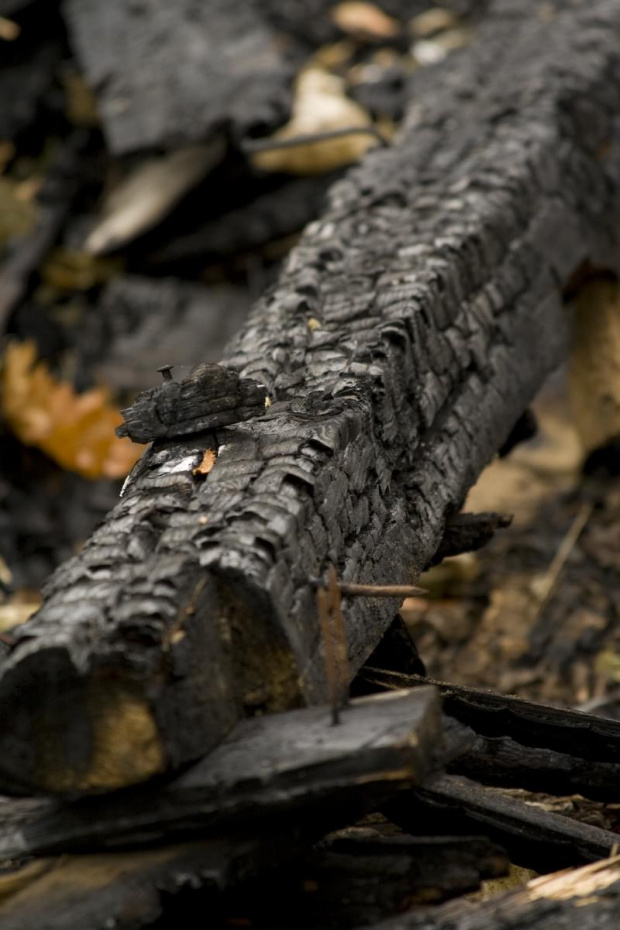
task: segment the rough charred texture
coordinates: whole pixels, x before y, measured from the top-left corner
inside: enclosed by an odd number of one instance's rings
[[[286,120],[291,75],[282,60],[271,32],[251,0],[240,5],[214,0],[197,4],[190,0],[181,0],[172,7],[163,0],[142,4],[128,4],[121,0],[66,0],[64,7],[75,49],[97,97],[110,151],[117,155],[140,149],[157,147],[172,148],[205,139],[224,125],[237,135],[255,129],[265,132]]]
[[[480,902],[462,901],[446,904],[437,909],[412,912],[374,926],[374,930],[471,930],[474,926],[478,930],[526,930],[579,930],[585,926],[590,930],[613,930],[617,925],[618,908],[620,904],[620,859],[615,857],[576,870],[543,877],[529,882],[524,886]]]
[[[265,385],[250,378],[240,378],[237,372],[212,363],[205,362],[197,366],[188,377],[179,382],[174,380],[170,372],[164,371],[164,380],[161,386],[141,393],[133,406],[122,411],[125,423],[116,430],[119,437],[129,436],[135,442],[146,443],[163,438],[171,438],[208,431],[213,431],[227,425],[244,421],[261,415],[265,412],[267,399]]]
[[[541,20],[538,3],[497,0],[471,46],[436,69],[422,69],[411,109],[395,146],[373,153],[331,191],[327,212],[307,230],[283,269],[279,282],[259,303],[223,362],[243,377],[262,381],[274,403],[265,416],[217,430],[218,460],[206,479],[192,474],[206,447],[200,435],[154,445],[127,495],[77,556],[51,579],[42,611],[19,631],[0,678],[0,700],[13,709],[0,730],[2,782],[66,790],[133,782],[201,755],[230,729],[243,706],[267,710],[322,700],[326,690],[312,579],[333,562],[342,581],[410,583],[435,554],[447,519],[459,510],[467,490],[502,443],[545,377],[564,355],[568,320],[561,299],[563,284],[585,258],[612,268],[618,258],[620,49],[616,40],[620,9],[612,0],[549,7]],[[345,606],[351,674],[364,663],[394,616],[390,603],[359,599]],[[104,757],[113,776],[106,780],[97,761]],[[136,753],[136,733],[151,752]],[[64,773],[53,785],[46,773]]]
[[[426,833],[432,823],[434,832],[481,833],[491,838],[505,848],[513,862],[543,872],[596,860],[609,855],[617,841],[617,834],[558,814],[551,813],[521,800],[481,786],[465,778],[445,774],[428,786],[410,793],[402,793],[384,807],[387,817],[407,831]]]
[[[477,734],[470,746],[461,748],[449,770],[488,785],[512,788],[516,787],[557,795],[579,794],[588,798],[610,802],[620,800],[620,727],[617,721],[458,685],[433,682],[440,689],[448,719],[458,721]],[[382,668],[364,668],[356,680],[355,693],[366,693],[373,688],[393,688],[409,686],[416,680],[421,684],[433,681],[388,671],[385,663]]]
[[[361,698],[342,711],[341,724],[333,726],[328,707],[309,708],[241,722],[229,738],[210,755],[169,784],[61,804],[43,800],[37,804],[17,801],[15,810],[0,807],[0,858],[135,844],[182,834],[230,829],[231,825],[266,822],[285,815],[328,823],[324,830],[344,824],[403,787],[422,784],[444,761],[442,721],[435,689]]]

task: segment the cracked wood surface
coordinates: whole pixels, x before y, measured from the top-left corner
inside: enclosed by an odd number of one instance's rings
[[[326,691],[312,579],[333,562],[342,581],[408,583],[428,564],[442,537],[443,528],[549,372],[564,355],[569,326],[561,289],[584,260],[616,270],[620,167],[620,49],[616,40],[620,11],[616,2],[556,3],[541,20],[537,2],[496,0],[471,46],[418,77],[404,126],[394,147],[373,153],[331,191],[327,211],[306,232],[286,263],[278,283],[260,301],[222,362],[244,376],[263,382],[274,403],[265,416],[216,431],[217,461],[206,480],[192,472],[215,437],[209,432],[154,444],[124,498],[75,559],[62,566],[47,585],[43,608],[17,635],[0,675],[0,699],[12,708],[0,728],[0,782],[4,791],[36,787],[49,791],[102,790],[134,783],[198,757],[221,740],[241,714],[321,701]],[[351,673],[367,658],[393,617],[393,605],[360,600],[344,602]]]

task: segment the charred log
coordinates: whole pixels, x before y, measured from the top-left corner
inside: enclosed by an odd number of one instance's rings
[[[545,377],[564,355],[568,323],[562,301],[562,285],[585,258],[612,268],[617,261],[619,48],[615,39],[620,10],[607,0],[571,7],[559,3],[548,23],[538,19],[536,4],[496,0],[471,46],[416,82],[416,98],[396,146],[373,153],[332,190],[328,210],[303,236],[276,285],[258,305],[224,360],[225,366],[263,384],[275,402],[266,415],[215,432],[155,443],[125,498],[76,558],[53,576],[40,614],[21,629],[1,672],[0,699],[15,709],[0,731],[2,783],[67,791],[131,783],[199,757],[227,733],[248,703],[269,711],[325,697],[324,669],[312,581],[332,561],[342,581],[410,583],[437,551],[447,516],[459,510],[469,486],[503,442]],[[390,604],[358,599],[345,607],[351,674],[374,649],[394,615]],[[207,479],[193,473],[213,441],[219,456]],[[104,747],[115,776],[107,782],[96,762]],[[136,753],[136,731],[149,752]],[[501,60],[497,82],[487,79]],[[51,785],[47,772],[63,774]]]

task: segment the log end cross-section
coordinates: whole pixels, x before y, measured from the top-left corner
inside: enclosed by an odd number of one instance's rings
[[[410,584],[433,557],[448,521],[457,513],[469,488],[503,442],[549,372],[565,357],[570,320],[561,295],[576,269],[586,263],[618,273],[620,192],[620,6],[613,0],[553,4],[553,15],[541,20],[537,1],[495,0],[472,44],[431,72],[414,77],[412,102],[396,144],[373,154],[332,189],[325,214],[306,229],[273,288],[261,299],[222,362],[226,368],[263,385],[274,404],[260,417],[154,441],[123,498],[79,554],[49,580],[42,610],[20,630],[0,672],[0,787],[63,790],[110,786],[94,776],[100,733],[98,698],[142,712],[142,739],[150,748],[124,777],[127,784],[200,757],[223,738],[240,716],[326,700],[326,682],[313,582],[333,563],[342,582]],[[350,674],[365,662],[394,617],[395,603],[343,598]],[[118,773],[132,756],[127,735],[112,748]],[[208,448],[218,456],[208,475],[197,469]]]

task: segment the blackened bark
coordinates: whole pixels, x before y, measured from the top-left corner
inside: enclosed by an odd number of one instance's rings
[[[542,22],[537,2],[497,0],[471,46],[439,68],[421,71],[415,97],[396,145],[373,153],[332,190],[326,214],[307,229],[273,289],[261,300],[223,362],[239,374],[263,382],[274,402],[267,415],[217,431],[218,460],[206,480],[193,472],[214,436],[199,434],[154,445],[126,496],[77,557],[51,578],[42,611],[20,631],[0,676],[0,700],[13,708],[0,730],[2,786],[43,786],[48,790],[99,789],[137,781],[201,756],[229,730],[245,707],[270,710],[323,699],[326,693],[313,580],[332,562],[343,581],[409,583],[433,556],[449,519],[549,372],[564,355],[568,323],[562,302],[562,285],[586,258],[616,270],[620,170],[618,4],[609,0],[553,8],[555,15]],[[344,602],[351,674],[362,665],[393,618],[392,605],[359,599]],[[112,777],[98,763],[105,755]]]

